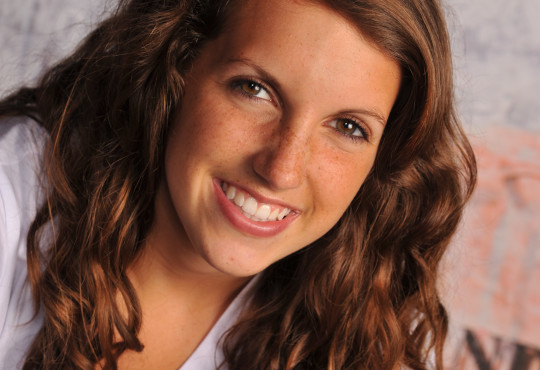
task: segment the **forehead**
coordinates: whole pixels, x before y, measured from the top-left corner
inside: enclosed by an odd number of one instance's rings
[[[229,36],[229,41],[233,38],[242,43],[242,46],[267,41],[271,43],[275,41],[275,37],[280,37],[280,43],[284,48],[292,42],[297,42],[296,47],[315,46],[323,46],[339,37],[345,41],[361,40],[365,41],[360,31],[350,22],[334,10],[322,3],[310,1],[288,0],[248,0],[236,3],[235,10],[229,17],[226,25],[224,34]],[[355,45],[350,45],[352,51]],[[320,52],[326,51],[323,47]]]
[[[397,93],[394,89],[395,81],[401,79],[398,64],[384,54],[361,34],[358,27],[337,12],[318,2],[289,0],[250,0],[237,3],[234,10],[227,20],[224,30],[210,48],[211,69],[226,68],[231,60],[249,60],[280,80],[287,82],[290,96],[314,96],[314,91],[320,99],[330,102],[338,102],[344,106],[356,104],[360,101],[366,107],[381,105],[382,116],[387,116]]]

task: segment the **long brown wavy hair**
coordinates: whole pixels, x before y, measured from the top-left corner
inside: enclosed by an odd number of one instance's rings
[[[449,40],[440,4],[437,0],[316,0],[354,23],[363,35],[402,66],[402,84],[383,135],[373,169],[339,223],[321,239],[266,269],[261,275],[247,310],[223,339],[225,365],[230,369],[393,369],[403,366],[415,369],[442,368],[442,353],[448,318],[437,291],[437,269],[475,183],[476,169],[473,152],[458,122],[454,108],[452,67]],[[47,200],[32,223],[28,236],[28,270],[36,306],[44,311],[44,324],[32,344],[23,369],[94,369],[96,365],[115,370],[117,357],[127,350],[143,350],[137,335],[141,325],[141,307],[125,271],[140,253],[153,218],[154,195],[161,176],[165,143],[173,112],[181,106],[185,74],[203,43],[218,36],[228,16],[243,0],[122,0],[117,10],[97,27],[73,54],[46,73],[37,87],[21,89],[0,102],[0,116],[26,115],[38,121],[51,135],[44,152]],[[42,246],[42,230],[52,224],[53,237],[50,245]]]

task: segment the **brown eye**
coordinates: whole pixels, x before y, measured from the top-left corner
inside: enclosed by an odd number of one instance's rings
[[[248,94],[256,96],[261,90],[262,89],[261,86],[254,82],[250,81],[245,81],[247,82],[243,82],[241,85],[242,90]]]
[[[365,129],[360,124],[356,122],[352,119],[342,118],[338,118],[329,122],[328,125],[333,128],[339,133],[344,136],[354,141],[359,140],[368,140],[368,135]]]
[[[273,101],[268,91],[264,86],[257,82],[250,80],[242,80],[237,83],[236,86],[240,91],[243,94],[250,98],[256,98],[269,101]]]
[[[343,119],[337,119],[336,122],[336,129],[343,132],[344,133],[349,135],[353,135],[358,128],[357,124],[349,120]]]

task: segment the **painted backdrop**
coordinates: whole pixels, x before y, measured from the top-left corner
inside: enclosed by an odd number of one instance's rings
[[[454,369],[540,369],[540,98],[536,91],[540,85],[540,23],[536,20],[540,14],[540,0],[448,0],[448,5],[454,15],[450,22],[453,33],[458,99],[462,118],[471,137],[479,163],[479,178],[477,190],[468,208],[464,222],[446,262],[447,273],[444,286],[454,329],[448,355]]]

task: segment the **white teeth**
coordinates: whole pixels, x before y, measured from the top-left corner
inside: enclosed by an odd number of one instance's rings
[[[233,186],[223,182],[221,187],[227,198],[232,201],[239,207],[242,209],[242,212],[246,217],[256,221],[280,221],[291,212],[288,208],[280,209],[282,208],[274,208],[273,211],[271,206],[267,204],[263,204],[259,205],[257,201],[252,197],[245,195],[240,191],[239,191]]]
[[[290,211],[290,210],[286,208],[282,210],[279,214],[277,219],[280,221],[287,215],[288,215]]]
[[[275,209],[269,216],[268,219],[272,221],[276,221],[278,217],[279,213],[279,209]]]
[[[226,194],[227,198],[231,200],[235,198],[236,192],[236,191],[235,187],[231,186],[226,189]]]
[[[257,210],[255,214],[255,217],[260,218],[258,219],[264,220],[268,219],[270,214],[271,210],[269,205],[261,205]]]
[[[250,197],[243,203],[242,210],[251,215],[255,215],[257,211],[257,206],[258,206],[257,202],[254,198]]]
[[[241,193],[240,193],[236,195],[234,199],[234,202],[237,206],[242,207],[244,203],[244,195]]]
[[[258,219],[258,218],[250,214],[243,211],[242,210],[242,214],[246,217],[255,221],[266,221],[264,220]]]

